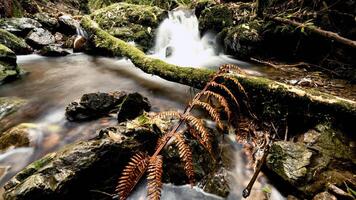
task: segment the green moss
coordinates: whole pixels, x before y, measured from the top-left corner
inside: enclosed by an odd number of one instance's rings
[[[141,47],[145,51],[149,49],[153,46],[154,38],[154,29],[158,27],[159,23],[164,19],[166,15],[165,11],[159,8],[154,6],[140,5],[136,5],[125,3],[117,3],[102,9],[98,10],[91,15],[94,21],[98,23],[100,27],[116,37],[128,42],[133,41]]]
[[[21,38],[19,38],[13,34],[3,29],[0,29],[0,44],[2,44],[6,46],[18,54],[26,54],[31,52],[32,51],[30,46],[26,44],[24,40]]]
[[[225,28],[225,27],[229,27],[233,25],[233,14],[232,10],[228,8],[225,4],[220,4],[206,9],[202,11],[202,13],[199,19],[199,25],[201,30],[205,31],[209,30],[213,30],[219,32]]]

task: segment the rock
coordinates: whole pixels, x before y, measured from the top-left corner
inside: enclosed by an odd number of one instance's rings
[[[189,1],[185,0],[182,1],[182,2],[178,2],[177,0],[156,0],[152,1],[132,0],[89,0],[88,2],[88,6],[91,11],[94,12],[102,8],[106,7],[115,3],[121,2],[133,4],[143,5],[156,6],[166,10],[171,10],[179,6],[179,4],[183,2],[183,1],[186,1],[183,3],[189,3]]]
[[[20,75],[20,70],[16,63],[16,54],[4,45],[0,44],[0,85],[4,83],[15,79],[19,77]]]
[[[55,42],[55,38],[54,37],[49,31],[42,28],[35,28],[34,30],[30,32],[28,36],[26,38],[26,42],[35,48],[41,48],[47,45],[52,44]]]
[[[229,28],[225,29],[226,34],[224,38],[224,46],[227,52],[231,53],[240,58],[249,59],[251,56],[256,54],[261,48],[261,42],[262,38],[261,34],[262,30],[262,22],[258,20],[248,22]]]
[[[307,169],[306,167],[310,164],[311,160],[312,152],[305,146],[301,144],[290,142],[280,141],[273,143],[266,163],[268,168],[272,169],[275,172],[285,180],[292,183],[296,183],[299,182],[305,178],[307,174]]]
[[[54,35],[55,38],[55,42],[58,43],[64,43],[65,41],[65,37],[63,36],[64,35],[58,32],[57,31]]]
[[[17,54],[28,54],[33,52],[32,48],[28,45],[25,42],[22,38],[19,38],[13,34],[3,29],[0,29],[0,44],[2,44],[6,46]]]
[[[99,93],[94,93],[84,94],[81,98],[79,102],[73,102],[69,104],[66,108],[66,112],[65,114],[68,120],[73,121],[79,121],[95,119],[108,114],[113,110],[118,108],[117,107],[123,100],[126,96],[126,92],[105,93],[101,93],[97,92]]]
[[[0,97],[0,121],[6,117],[7,116],[15,112],[22,106],[26,103],[26,100],[21,99],[16,97]],[[0,127],[0,131],[1,133],[1,129]]]
[[[40,28],[42,25],[37,21],[33,19],[27,18],[9,18],[5,19],[1,19],[0,22],[0,28],[4,29],[18,36],[24,37],[31,31],[36,28]]]
[[[102,195],[91,191],[94,190],[110,193],[114,192],[118,177],[131,156],[136,152],[140,151],[144,152],[148,151],[152,153],[157,137],[151,137],[155,134],[149,129],[143,128],[128,130],[123,126],[118,126],[109,128],[111,134],[115,134],[119,140],[114,140],[109,137],[107,132],[100,137],[87,141],[82,141],[69,145],[58,151],[47,155],[39,160],[31,164],[11,179],[4,187],[5,188],[4,199],[31,199],[33,200],[42,199],[101,199]]]
[[[54,31],[56,31],[59,27],[59,23],[57,19],[52,17],[51,17],[46,13],[40,12],[42,13],[36,13],[34,16],[34,17],[38,22],[42,24],[43,27],[53,32]]]
[[[36,134],[34,134],[33,130],[37,128],[37,126],[38,125],[32,124],[23,123],[19,125],[8,130],[1,135],[0,140],[0,151],[3,152],[12,147],[27,147],[35,145],[38,139]]]
[[[322,192],[320,193],[315,196],[314,197],[312,200],[337,200],[337,198],[333,195],[328,192]]]
[[[282,178],[291,184],[297,190],[307,197],[311,198],[320,192],[328,190],[328,185],[332,184],[340,188],[345,188],[344,182],[356,183],[356,177],[351,174],[355,174],[356,164],[356,159],[355,148],[352,144],[353,140],[350,136],[337,129],[328,123],[317,125],[312,129],[299,136],[296,143],[279,141],[274,143],[267,158],[267,166]],[[356,186],[354,183],[352,187]]]
[[[214,0],[196,0],[198,1],[193,2],[192,8],[196,9],[195,10],[195,15],[199,18],[203,10],[204,10],[213,6],[217,4],[218,3]]]
[[[50,46],[45,46],[45,47],[41,49],[40,54],[44,56],[55,57],[61,56],[65,56],[71,53],[69,51],[62,48],[58,46],[54,45],[48,45]]]
[[[151,107],[151,105],[147,98],[138,93],[131,93],[126,96],[121,104],[120,104],[117,116],[118,120],[118,122],[122,122],[128,120],[133,119],[140,115],[142,115],[144,111],[149,111]]]
[[[58,17],[59,27],[59,31],[64,34],[69,35],[75,35],[77,32],[77,28],[81,27],[80,26],[79,22],[74,19],[71,16],[65,15]]]
[[[83,36],[79,36],[81,35],[77,36],[76,37],[73,43],[73,51],[76,52],[80,52],[84,50],[85,48],[86,43],[87,39]]]
[[[206,179],[203,187],[205,192],[215,194],[221,197],[226,197],[228,196],[230,192],[229,181],[225,179],[228,177],[230,178],[232,177],[229,177],[229,171],[223,167],[218,170],[218,171],[211,174]]]
[[[167,15],[167,12],[157,7],[153,6],[142,5],[138,5],[123,3],[116,3],[95,12],[92,15],[93,20],[97,22],[101,28],[107,31],[111,34],[125,41],[133,41],[138,44],[140,48],[146,51],[152,47],[154,43],[154,36],[155,30]]]

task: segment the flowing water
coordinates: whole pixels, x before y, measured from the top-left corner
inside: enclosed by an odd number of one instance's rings
[[[88,56],[84,54],[73,54],[67,57],[57,58],[48,58],[36,55],[18,56],[18,65],[29,73],[21,79],[0,87],[0,96],[19,97],[27,100],[28,102],[24,109],[15,114],[12,125],[23,123],[31,123],[31,137],[34,141],[32,146],[12,149],[0,154],[0,168],[4,172],[0,180],[1,185],[28,164],[49,152],[57,150],[67,144],[80,140],[84,140],[95,136],[98,129],[116,124],[115,117],[107,117],[103,119],[80,123],[68,122],[64,115],[65,106],[77,99],[84,93],[117,91],[138,92],[148,97],[153,107],[152,111],[158,111],[171,109],[182,110],[194,93],[189,87],[166,81],[156,76],[149,75],[134,67],[129,60]],[[226,63],[236,63],[250,69],[250,73],[259,74],[252,65],[234,59],[222,53],[215,41],[215,37],[212,33],[200,37],[197,18],[188,11],[173,11],[169,16],[159,27],[155,45],[152,56],[160,58],[170,63],[189,66],[199,66],[213,68]],[[229,173],[234,177],[230,184],[231,193],[228,199],[241,199],[241,192],[248,182],[253,172],[245,167],[247,163],[240,146],[234,140],[228,138],[222,143],[226,152],[230,155],[233,168]],[[219,197],[205,193],[198,187],[191,188],[187,186],[175,186],[165,183],[161,199],[222,199]],[[283,199],[279,192],[270,185],[267,179],[261,176],[255,186],[250,199],[263,199],[265,195],[262,189],[266,187],[271,188],[270,199]],[[146,194],[143,182],[130,199],[143,199]]]

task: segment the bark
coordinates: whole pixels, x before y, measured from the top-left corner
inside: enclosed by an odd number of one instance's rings
[[[290,113],[299,113],[302,117],[312,115],[318,116],[323,118],[327,116],[332,116],[338,119],[343,123],[347,123],[352,124],[352,121],[356,121],[356,102],[351,100],[346,99],[324,93],[311,89],[303,89],[274,81],[265,78],[249,76],[248,75],[236,74],[237,78],[244,87],[246,91],[250,96],[251,103],[257,112],[257,114],[265,112],[272,106],[285,109]],[[129,58],[135,66],[147,73],[159,76],[167,80],[187,85],[201,89],[210,79],[214,71],[206,69],[187,67],[183,67],[170,64],[158,59],[151,58],[135,47],[109,34],[105,31],[98,27],[99,26],[86,15],[82,20],[82,27],[87,31],[92,34],[92,40],[97,48],[105,49],[110,52],[115,56],[123,56]]]
[[[269,19],[280,23],[291,25],[298,27],[303,27],[308,30],[321,36],[329,39],[334,40],[345,45],[349,46],[353,48],[356,48],[356,41],[343,37],[338,34],[334,32],[324,30],[318,27],[305,26],[303,23],[301,23],[291,20],[279,17],[269,17],[267,16],[265,17]]]

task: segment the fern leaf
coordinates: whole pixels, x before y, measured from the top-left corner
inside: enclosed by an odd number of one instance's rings
[[[176,145],[178,149],[179,153],[179,155],[184,165],[185,172],[188,178],[191,185],[192,186],[194,186],[195,180],[195,178],[193,166],[192,152],[189,146],[189,145],[186,144],[184,139],[182,135],[180,134],[175,134],[175,139]]]
[[[150,158],[148,170],[148,187],[147,196],[149,200],[159,200],[161,195],[162,181],[162,171],[163,173],[162,164],[162,156],[158,155]]]
[[[209,114],[212,119],[217,123],[218,127],[222,130],[224,129],[223,125],[221,121],[220,115],[217,110],[213,108],[210,104],[197,100],[197,101],[192,102],[192,106],[198,106],[206,110]]]
[[[140,153],[135,154],[131,159],[127,166],[124,169],[120,178],[119,179],[118,184],[115,191],[119,193],[119,199],[122,200],[126,199],[137,183],[141,178],[144,173],[146,172],[149,162],[148,163],[149,160],[147,155],[140,152]]]
[[[239,112],[240,110],[240,106],[236,98],[230,90],[231,89],[228,89],[225,85],[218,83],[214,81],[213,81],[208,84],[211,86],[217,88],[225,92],[234,102],[238,109]]]
[[[224,109],[225,113],[227,114],[228,120],[229,121],[230,121],[231,115],[231,111],[229,107],[229,105],[227,101],[223,96],[219,94],[208,90],[209,91],[204,91],[203,94],[204,95],[208,97],[209,98],[211,96],[215,98],[218,102]]]
[[[205,127],[202,121],[192,115],[187,114],[183,116],[183,120],[188,124],[190,124],[193,129],[197,131],[195,132],[193,132],[192,135],[197,138],[200,143],[211,153],[212,151],[210,141],[211,141],[208,130]],[[197,137],[198,136],[200,137]]]
[[[164,112],[159,112],[158,114],[153,117],[156,118],[169,118],[167,117],[176,118],[180,118],[181,114],[179,112],[175,111],[162,111]]]

